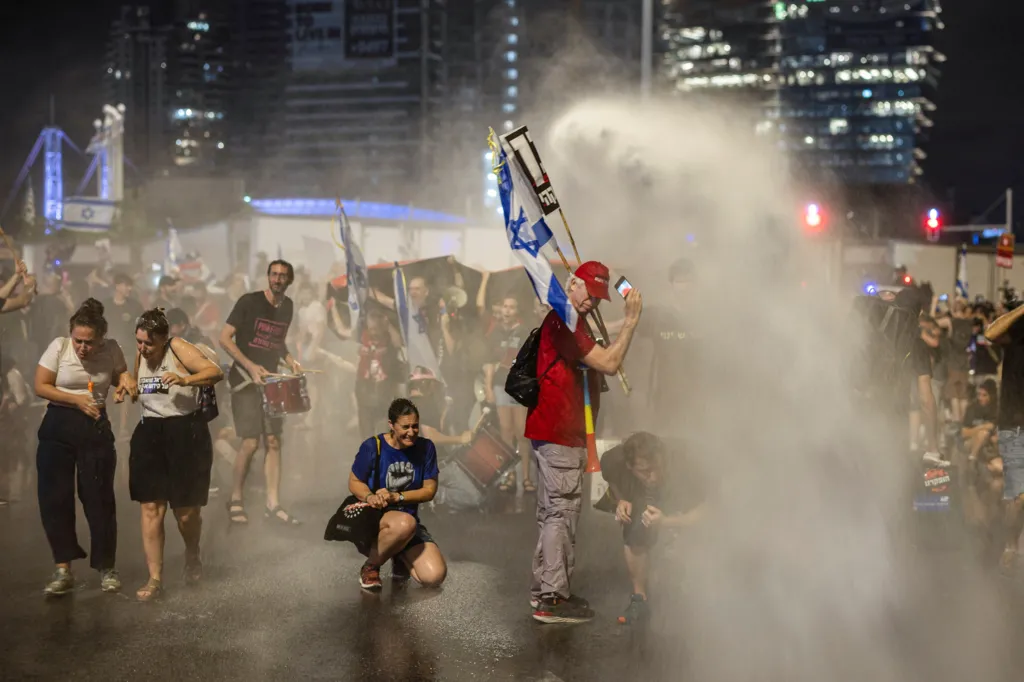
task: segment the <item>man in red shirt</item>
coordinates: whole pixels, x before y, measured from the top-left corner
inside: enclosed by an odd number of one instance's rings
[[[546,623],[576,623],[592,619],[593,613],[586,601],[571,594],[569,585],[574,565],[575,533],[582,506],[582,484],[587,455],[582,372],[587,370],[594,420],[598,413],[601,381],[600,374],[614,375],[621,366],[642,313],[643,301],[639,290],[633,289],[626,297],[625,320],[617,338],[607,348],[596,344],[582,318],[595,309],[601,300],[609,300],[609,270],[604,264],[592,261],[581,265],[570,279],[566,293],[580,319],[575,330],[570,330],[555,311],[549,312],[541,326],[537,363],[540,390],[537,405],[529,410],[524,436],[532,440],[538,463],[538,523],[540,534],[534,558],[531,602],[536,620]]]

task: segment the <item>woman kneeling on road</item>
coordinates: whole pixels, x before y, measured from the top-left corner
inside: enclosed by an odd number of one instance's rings
[[[214,385],[224,377],[221,368],[194,345],[180,338],[169,338],[169,324],[162,310],[152,309],[140,316],[136,325],[137,358],[136,366],[139,400],[142,404],[142,418],[132,435],[129,473],[131,500],[140,502],[143,543],[149,572],[149,581],[136,592],[139,601],[149,601],[161,595],[164,546],[164,519],[168,505],[172,508],[186,548],[184,576],[186,583],[193,584],[201,579],[200,539],[202,522],[199,510],[208,503],[213,449],[207,421],[200,404],[200,387]]]
[[[407,399],[395,399],[388,409],[389,432],[364,440],[358,451],[349,476],[349,489],[351,493],[374,508],[384,510],[380,523],[378,536],[365,553],[367,559],[360,571],[360,584],[365,590],[381,589],[380,567],[391,558],[392,562],[392,581],[406,581],[411,576],[423,586],[439,587],[446,577],[447,567],[437,545],[418,518],[418,505],[432,500],[437,492],[438,466],[435,445],[428,439],[419,437],[419,413],[415,405]],[[377,474],[373,482],[374,460],[380,458]],[[375,491],[370,485],[379,486]]]

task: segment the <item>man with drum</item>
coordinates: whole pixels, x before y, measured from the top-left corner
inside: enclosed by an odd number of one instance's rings
[[[577,623],[589,620],[595,615],[585,600],[570,593],[570,581],[574,566],[575,533],[582,506],[583,475],[587,459],[583,371],[587,371],[593,415],[596,421],[599,404],[601,380],[599,374],[614,375],[622,365],[641,315],[643,300],[639,290],[633,288],[626,296],[625,319],[616,339],[606,348],[594,341],[583,318],[597,308],[600,300],[609,300],[609,271],[605,265],[591,260],[579,266],[569,281],[566,292],[580,319],[575,329],[569,329],[555,311],[549,312],[541,326],[537,360],[539,391],[537,404],[528,411],[525,434],[533,443],[537,458],[538,480],[537,516],[540,534],[534,557],[531,599],[534,619],[544,623]]]
[[[281,441],[283,418],[269,418],[264,411],[261,391],[267,376],[276,372],[281,363],[297,375],[302,369],[287,349],[286,339],[293,315],[293,301],[284,294],[295,278],[292,264],[282,260],[275,260],[268,265],[268,289],[243,295],[235,304],[220,335],[220,345],[234,361],[227,378],[232,391],[232,410],[236,432],[242,443],[234,464],[234,485],[228,507],[231,523],[246,524],[248,518],[243,502],[244,485],[252,459],[262,437],[265,450],[266,503],[265,517],[285,525],[296,526],[301,522],[280,506],[279,493],[281,474]]]

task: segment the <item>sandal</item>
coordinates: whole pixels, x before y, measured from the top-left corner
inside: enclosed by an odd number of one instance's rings
[[[248,524],[248,517],[243,504],[242,500],[231,500],[227,503],[227,507],[230,521],[234,524]]]
[[[536,493],[537,489],[535,484],[531,480],[526,480],[523,484],[524,493]]]
[[[282,525],[291,526],[296,526],[301,525],[301,521],[290,514],[279,505],[272,509],[268,508],[265,511],[265,518],[274,520]]]
[[[136,592],[138,602],[151,602],[162,597],[163,591],[161,581],[157,579],[150,578],[147,583]]]
[[[187,559],[183,571],[183,578],[186,585],[196,585],[202,579],[203,565],[198,555],[191,559]]]
[[[502,477],[497,487],[499,492],[506,493],[515,489],[516,485],[516,474],[511,472]]]

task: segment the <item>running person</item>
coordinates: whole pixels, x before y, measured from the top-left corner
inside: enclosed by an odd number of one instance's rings
[[[379,534],[370,546],[359,550],[368,558],[360,570],[360,584],[365,590],[381,589],[380,567],[390,559],[392,563],[392,580],[404,581],[411,575],[421,586],[439,587],[447,575],[446,563],[438,547],[418,518],[418,505],[432,501],[436,495],[439,473],[436,449],[433,442],[420,436],[419,411],[409,399],[400,398],[393,401],[388,410],[389,431],[367,439],[359,448],[349,476],[349,491],[361,501],[385,511],[380,521]],[[374,467],[374,460],[379,457],[378,467]]]
[[[168,505],[172,508],[185,545],[185,581],[193,584],[201,578],[200,540],[202,524],[200,510],[208,501],[213,450],[208,424],[200,409],[199,386],[213,386],[223,378],[223,370],[195,346],[181,338],[169,338],[169,321],[159,308],[142,313],[136,324],[138,400],[142,403],[142,417],[132,436],[130,462],[130,499],[141,503],[141,528],[149,575],[149,581],[136,592],[139,601],[149,601],[161,595],[164,548],[164,519]]]
[[[35,394],[50,403],[39,429],[37,456],[39,506],[43,524],[57,569],[44,591],[49,596],[62,595],[74,589],[71,561],[88,556],[77,542],[75,504],[76,473],[78,493],[89,525],[91,539],[90,566],[100,572],[102,591],[117,592],[122,586],[115,567],[117,536],[114,476],[117,461],[113,432],[104,406],[110,386],[116,385],[115,402],[121,402],[126,394],[135,395],[136,386],[128,371],[123,353],[115,340],[105,338],[107,327],[102,304],[90,297],[70,318],[69,337],[54,339],[40,358],[34,381]]]
[[[262,291],[245,294],[235,303],[220,337],[220,345],[234,361],[228,376],[233,395],[231,400],[235,429],[242,443],[234,464],[234,486],[228,507],[232,523],[248,523],[248,517],[243,504],[244,484],[254,455],[262,438],[265,446],[266,517],[289,526],[299,525],[300,521],[280,506],[279,495],[281,472],[281,437],[284,418],[269,418],[264,413],[260,388],[266,376],[276,371],[279,364],[284,363],[297,375],[302,369],[287,349],[286,339],[293,315],[293,302],[284,294],[295,278],[292,265],[282,260],[275,260],[267,267],[268,288]]]
[[[595,309],[601,300],[609,300],[609,271],[605,265],[592,261],[581,265],[570,279],[565,293],[580,318],[575,330],[569,329],[555,311],[549,312],[541,325],[537,364],[540,375],[538,403],[528,412],[525,434],[533,442],[538,468],[537,514],[539,537],[534,557],[530,602],[535,620],[546,623],[575,623],[592,619],[593,613],[586,601],[570,594],[570,582],[574,566],[575,533],[581,510],[583,475],[587,459],[582,366],[589,374],[590,397],[595,421],[599,406],[601,374],[614,375],[621,366],[640,318],[643,300],[639,290],[634,288],[626,297],[625,318],[621,331],[608,348],[597,345],[587,330],[583,317]]]

